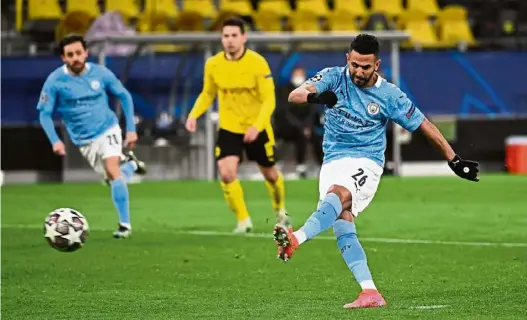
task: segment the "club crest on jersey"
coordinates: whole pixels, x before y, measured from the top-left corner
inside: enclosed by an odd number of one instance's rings
[[[367,105],[367,110],[370,115],[376,115],[380,112],[380,108],[379,104],[375,103],[376,102],[372,102]]]
[[[309,79],[312,82],[317,82],[321,81],[323,77],[321,73],[317,73],[317,74]]]
[[[100,82],[97,80],[93,80],[91,83],[91,88],[94,90],[98,90],[100,87]]]

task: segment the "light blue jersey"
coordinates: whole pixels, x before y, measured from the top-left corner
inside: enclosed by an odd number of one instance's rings
[[[43,87],[37,108],[40,113],[40,122],[52,145],[60,141],[53,124],[52,116],[55,111],[62,120],[73,143],[78,146],[86,145],[96,139],[109,129],[119,123],[116,114],[110,109],[107,91],[116,96],[120,99],[126,122],[126,132],[135,132],[133,102],[130,94],[123,86],[119,79],[106,67],[98,64],[86,63],[87,70],[81,75],[72,75],[65,65],[58,68],[49,75]]]
[[[305,82],[314,86],[319,94],[324,91],[332,91],[338,96],[338,102],[334,107],[325,109],[324,137],[323,141],[324,163],[346,157],[371,159],[383,168],[385,159],[384,155],[386,147],[386,128],[389,118],[412,133],[421,125],[425,117],[422,113],[398,87],[379,76],[374,86],[367,88],[359,88],[352,82],[348,67],[332,67],[324,69]]]

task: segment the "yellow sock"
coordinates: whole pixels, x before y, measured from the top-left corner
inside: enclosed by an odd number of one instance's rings
[[[227,184],[222,182],[221,184],[224,196],[224,197],[232,211],[234,212],[238,221],[241,221],[249,217],[249,215],[244,199],[243,189],[242,188],[239,179]]]
[[[281,173],[278,173],[278,178],[274,184],[265,180],[265,184],[269,192],[272,202],[274,212],[278,212],[285,208],[285,186],[283,177]]]

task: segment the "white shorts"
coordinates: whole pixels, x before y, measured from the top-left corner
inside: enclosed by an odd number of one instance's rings
[[[117,156],[121,158],[122,152],[122,133],[119,125],[115,125],[102,134],[100,137],[88,144],[80,147],[80,152],[90,165],[96,172],[105,176],[105,171],[104,160],[108,158]]]
[[[350,191],[352,195],[352,199],[351,212],[355,217],[367,207],[373,198],[377,190],[384,169],[375,162],[366,158],[342,158],[322,165],[319,178],[319,187],[320,201],[324,198],[332,185],[339,185],[344,187]]]

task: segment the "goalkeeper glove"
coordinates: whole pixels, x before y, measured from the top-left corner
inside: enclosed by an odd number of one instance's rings
[[[338,100],[338,99],[335,93],[331,91],[323,91],[325,92],[317,93],[309,93],[307,97],[307,101],[308,103],[317,104],[322,104],[326,105],[330,108],[337,104]]]
[[[448,163],[449,166],[456,175],[464,179],[477,182],[479,181],[478,173],[479,171],[479,163],[474,161],[466,160],[461,159],[456,153],[454,158],[450,161]]]

